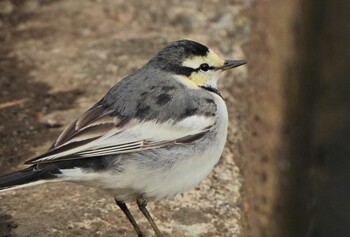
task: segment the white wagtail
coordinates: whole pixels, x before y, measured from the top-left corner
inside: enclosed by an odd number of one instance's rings
[[[67,181],[91,185],[109,191],[114,197],[117,204],[125,214],[139,236],[144,236],[127,207],[124,201],[136,201],[140,210],[146,217],[158,237],[162,235],[146,208],[147,202],[172,197],[196,185],[208,175],[221,156],[227,136],[228,116],[225,103],[217,88],[218,73],[247,63],[240,60],[224,60],[206,46],[190,40],[181,40],[170,43],[143,67],[119,82],[99,101],[62,132],[46,153],[24,162],[30,167],[0,177],[0,190],[4,191],[49,182]]]

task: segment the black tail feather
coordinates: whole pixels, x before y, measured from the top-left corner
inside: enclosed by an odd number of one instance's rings
[[[48,166],[42,169],[36,169],[36,164],[25,169],[1,176],[0,177],[0,190],[10,188],[21,185],[27,184],[38,181],[45,180],[50,180],[55,179],[57,178],[57,174],[61,173],[58,168],[58,167],[54,165]]]

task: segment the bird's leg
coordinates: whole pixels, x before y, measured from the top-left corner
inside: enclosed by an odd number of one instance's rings
[[[147,219],[151,226],[155,232],[157,237],[162,237],[162,235],[157,226],[152,218],[150,214],[146,208],[147,204],[147,201],[141,197],[137,199],[137,203],[140,210],[144,215]]]
[[[140,228],[130,212],[128,208],[124,202],[119,200],[115,199],[116,203],[119,207],[124,213],[132,225],[133,225],[134,229],[138,235],[138,237],[144,237],[143,233],[141,232]]]

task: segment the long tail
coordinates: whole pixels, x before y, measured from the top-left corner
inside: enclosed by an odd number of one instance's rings
[[[59,174],[61,174],[57,166],[54,165],[48,166],[42,169],[36,169],[35,165],[22,170],[17,171],[6,175],[0,176],[0,192],[34,185],[47,182],[54,181],[58,181]]]

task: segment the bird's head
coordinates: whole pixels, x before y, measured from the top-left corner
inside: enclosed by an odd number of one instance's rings
[[[219,72],[234,68],[246,64],[246,62],[242,60],[225,60],[220,57],[213,51],[207,47],[199,43],[189,40],[180,40],[171,43],[164,47],[150,62],[151,65],[173,75],[182,83],[189,87],[194,88],[203,87],[217,89],[216,85]]]

